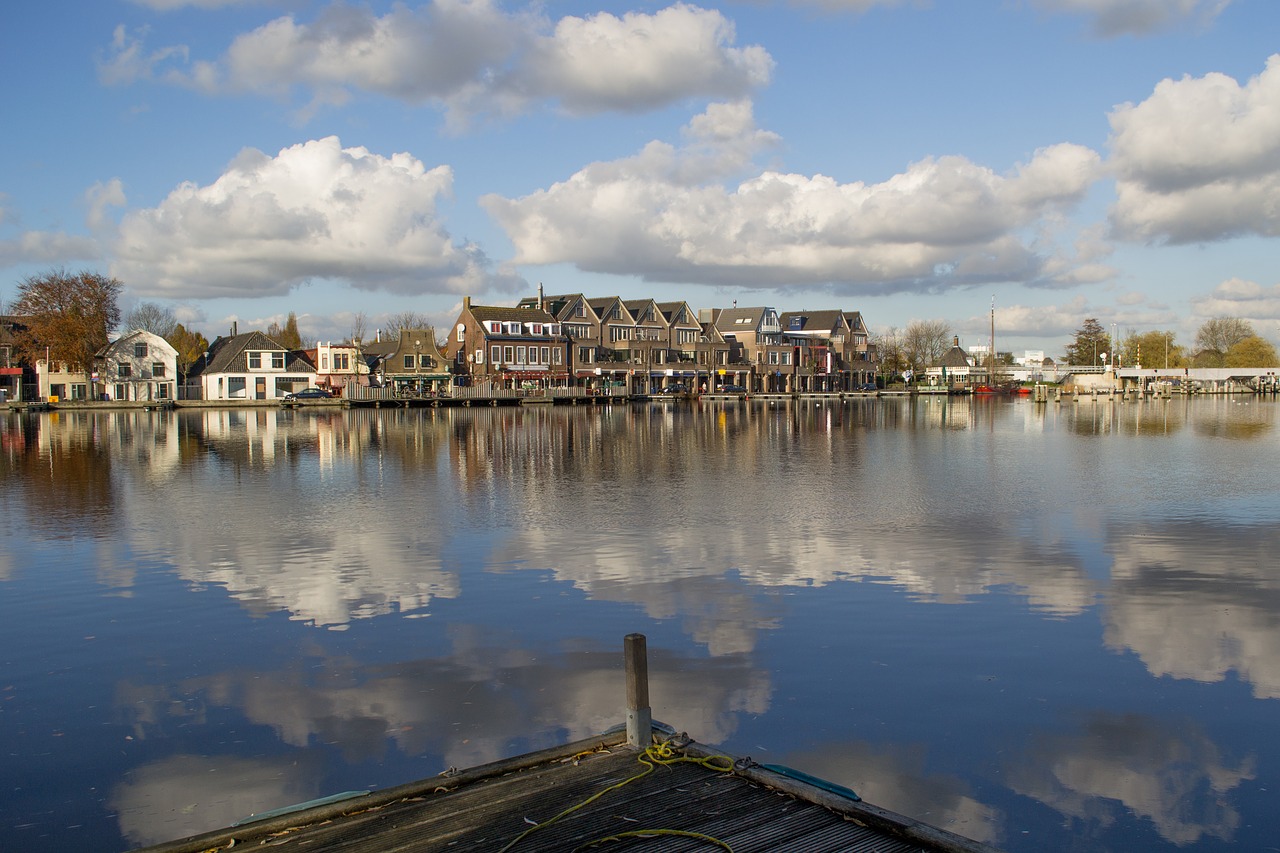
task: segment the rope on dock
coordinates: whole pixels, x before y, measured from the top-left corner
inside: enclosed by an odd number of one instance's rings
[[[689,742],[687,736],[682,735],[651,744],[636,757],[645,768],[637,774],[603,789],[545,821],[531,826],[503,847],[498,853],[507,853],[521,841],[534,832],[548,826],[581,809],[610,792],[644,778],[654,772],[659,765],[665,766],[680,763],[694,763],[718,773],[732,773],[734,769],[733,759],[723,755],[713,755],[698,757],[685,755],[680,750]],[[732,853],[731,847],[725,842],[703,834],[673,829],[652,828],[628,831],[611,836],[597,839],[578,846],[575,852],[609,841],[632,837],[640,837],[660,835],[674,835],[693,838],[705,841]]]

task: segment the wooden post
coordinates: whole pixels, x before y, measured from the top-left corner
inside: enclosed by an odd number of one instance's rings
[[[644,634],[635,633],[624,636],[624,655],[627,701],[626,722],[628,745],[645,750],[652,742],[652,717],[649,701],[647,661],[647,640]]]

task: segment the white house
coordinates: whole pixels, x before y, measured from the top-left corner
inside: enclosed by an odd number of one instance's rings
[[[215,339],[204,358],[195,365],[188,378],[188,387],[198,384],[201,400],[273,400],[315,384],[317,376],[315,366],[299,353],[291,352],[259,331]]]
[[[147,401],[172,400],[176,398],[177,378],[177,350],[159,335],[143,330],[136,330],[123,335],[98,351],[94,356],[96,377],[93,384],[111,399],[118,401]]]

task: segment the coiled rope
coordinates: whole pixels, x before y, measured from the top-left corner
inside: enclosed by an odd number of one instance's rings
[[[665,766],[681,763],[694,763],[718,773],[731,773],[734,769],[734,761],[726,755],[714,755],[703,757],[687,756],[680,751],[688,742],[687,738],[673,738],[652,744],[636,757],[645,768],[635,775],[603,789],[545,821],[532,825],[503,847],[498,853],[506,853],[535,831],[544,828],[581,809],[609,793],[648,776],[660,765]],[[590,841],[578,846],[575,851],[583,850],[606,842],[635,837],[646,837],[663,835],[687,837],[704,841],[732,853],[732,849],[727,843],[705,834],[682,830],[659,828],[649,828],[628,831]]]

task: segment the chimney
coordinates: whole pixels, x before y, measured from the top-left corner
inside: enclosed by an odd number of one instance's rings
[[[231,329],[231,336],[233,337],[238,334],[238,321],[233,321]]]
[[[463,312],[470,312],[470,296],[464,296],[462,306]]]
[[[953,337],[953,346],[956,347],[960,347],[959,342],[958,335],[957,335]]]
[[[537,306],[540,310],[545,309],[544,298],[543,284],[539,281],[538,290],[538,297]]]

